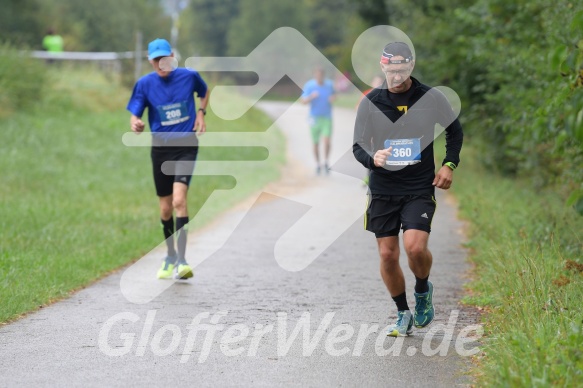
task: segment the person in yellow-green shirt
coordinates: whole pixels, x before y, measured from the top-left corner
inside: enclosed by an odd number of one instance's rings
[[[51,28],[47,30],[47,35],[43,38],[42,45],[45,50],[49,52],[62,52],[63,50],[64,44],[63,40],[61,36],[55,33],[54,29]]]

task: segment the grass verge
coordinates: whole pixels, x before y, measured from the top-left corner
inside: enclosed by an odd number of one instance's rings
[[[464,146],[462,166],[456,171],[453,192],[459,200],[461,215],[471,223],[468,246],[472,252],[471,258],[475,265],[474,280],[469,285],[469,295],[464,302],[484,309],[485,336],[481,353],[476,359],[475,373],[478,386],[583,386],[583,310],[580,305],[583,298],[583,267],[582,242],[583,219],[552,192],[537,192],[515,180],[503,178],[481,168],[478,162],[479,156],[471,147]]]
[[[79,68],[75,66],[49,69],[55,87],[29,111],[16,113],[1,119],[0,166],[3,183],[0,187],[0,228],[2,232],[0,255],[0,322],[6,322],[46,304],[64,297],[148,252],[162,240],[159,224],[158,201],[154,191],[148,147],[125,147],[121,140],[122,134],[129,130],[129,114],[125,109],[130,92],[117,86],[93,68]],[[245,186],[240,195],[212,210],[214,216],[219,214],[269,182],[278,179],[280,166],[284,163],[282,156],[262,171],[237,170],[236,180]],[[209,112],[207,123],[208,131],[265,131],[273,122],[259,111],[252,110],[240,119],[229,122],[222,121]],[[215,189],[232,187],[235,181],[229,177],[193,177],[189,196],[189,211],[193,216]],[[233,148],[204,149],[200,151],[200,159],[232,159]],[[271,138],[274,150],[284,150],[284,137],[275,131]],[[262,160],[264,150],[248,148],[246,158]],[[230,96],[223,104],[237,104],[237,97]]]

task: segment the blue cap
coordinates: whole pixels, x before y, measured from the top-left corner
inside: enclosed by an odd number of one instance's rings
[[[155,58],[166,56],[170,56],[172,52],[171,46],[167,40],[158,38],[149,43],[148,48],[148,59],[151,60]]]

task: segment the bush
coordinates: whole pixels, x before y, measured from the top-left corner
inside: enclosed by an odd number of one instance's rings
[[[551,188],[563,199],[569,197],[568,204],[575,204],[579,213],[583,215],[583,172],[580,167],[583,160],[583,76],[581,72],[583,61],[583,42],[580,37],[583,26],[583,7],[567,0],[561,0],[550,3],[542,0],[511,2],[500,0],[478,0],[473,6],[458,11],[456,15],[466,30],[474,32],[471,38],[465,37],[467,64],[483,75],[474,82],[467,100],[469,113],[476,119],[473,123],[478,127],[479,123],[487,123],[487,128],[480,127],[483,139],[488,145],[485,163],[505,174],[528,178],[536,189]]]
[[[583,3],[569,0],[548,1],[544,0],[437,0],[417,2],[415,7],[405,0],[392,0],[392,20],[400,20],[399,27],[412,36],[419,60],[415,70],[423,75],[421,79],[431,85],[447,85],[459,93],[463,105],[461,118],[468,144],[481,144],[480,160],[488,169],[513,178],[527,178],[535,190],[552,189],[568,205],[572,205],[583,214],[583,63]]]
[[[19,51],[12,47],[6,43],[0,44],[0,115],[5,115],[17,110],[27,109],[42,99],[43,90],[48,87],[49,79],[47,72],[47,68],[48,64],[38,59],[31,58],[24,52]]]

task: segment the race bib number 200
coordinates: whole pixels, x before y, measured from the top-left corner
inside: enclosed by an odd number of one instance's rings
[[[159,106],[157,108],[160,118],[162,126],[166,126],[178,124],[188,120],[189,118],[185,100],[181,102],[167,105]]]
[[[413,139],[387,139],[384,144],[385,148],[392,147],[392,154],[387,158],[386,165],[398,166],[415,164],[420,163],[421,159],[420,139],[415,138]]]

